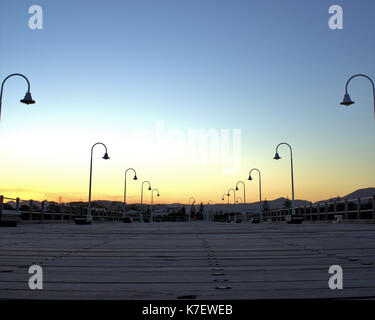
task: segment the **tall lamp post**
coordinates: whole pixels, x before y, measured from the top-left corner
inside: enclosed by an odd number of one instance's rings
[[[105,144],[100,142],[98,142],[94,144],[91,149],[90,168],[90,173],[89,188],[89,192],[88,211],[88,222],[92,221],[91,210],[91,195],[92,177],[92,168],[93,154],[93,150],[95,146],[100,144],[100,145],[104,146],[105,150],[105,153],[103,157],[102,158],[106,160],[110,159],[107,152],[107,148]]]
[[[144,185],[146,182],[149,186],[148,191],[151,191],[152,190],[151,185],[149,181],[144,181],[142,182],[141,191],[141,204],[140,221],[142,224],[143,220],[143,193]]]
[[[259,190],[260,208],[260,223],[264,222],[263,221],[263,214],[262,199],[261,182],[261,173],[259,169],[255,168],[254,168],[249,171],[249,176],[248,180],[251,181],[253,180],[251,175],[252,171],[256,171],[258,172],[259,180]]]
[[[1,118],[2,101],[4,85],[6,81],[10,78],[14,76],[19,76],[25,79],[27,83],[28,87],[27,91],[25,95],[24,99],[21,99],[20,102],[28,105],[30,104],[34,104],[35,102],[32,98],[30,91],[30,83],[27,77],[22,74],[18,73],[14,73],[9,75],[3,80],[1,87],[0,96],[0,120]]]
[[[236,215],[236,210],[235,206],[236,202],[235,191],[235,189],[231,188],[229,189],[228,190],[228,194],[227,192],[228,200],[229,203],[230,191],[233,191],[233,197],[234,195],[233,201],[235,212],[234,219],[235,217],[235,222],[237,222]]]
[[[157,191],[157,195],[159,198],[160,194],[158,189],[152,189],[151,194],[151,213],[150,220],[152,224],[153,220],[153,214],[152,216],[153,210],[153,195],[154,191]]]
[[[281,158],[278,153],[278,149],[280,145],[286,145],[288,146],[290,150],[291,162],[291,173],[292,191],[292,215],[296,214],[295,213],[294,198],[294,184],[293,167],[293,159],[292,148],[288,143],[284,142],[282,142],[276,147],[276,151],[275,155],[273,159],[277,160],[281,159]]]
[[[356,77],[363,77],[369,80],[372,85],[373,92],[374,106],[374,118],[375,116],[375,86],[373,81],[369,76],[362,74],[355,74],[348,79],[345,86],[345,94],[343,100],[340,104],[342,105],[349,106],[352,104],[354,104],[354,101],[352,101],[349,94],[348,93],[348,85],[351,80]]]
[[[191,211],[192,205],[196,202],[194,197],[190,197],[189,200],[189,204],[190,208],[189,213],[189,222],[191,222]],[[193,200],[193,201],[190,205],[190,201]]]
[[[125,170],[125,176],[124,187],[124,191],[123,208],[123,218],[125,218],[126,214],[126,199],[127,183],[127,172],[130,170],[134,172],[134,175],[133,180],[137,180],[138,179],[137,176],[135,169],[131,168],[129,168]]]

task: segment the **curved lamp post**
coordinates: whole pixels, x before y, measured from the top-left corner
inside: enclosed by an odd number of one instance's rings
[[[262,199],[261,182],[261,173],[259,169],[255,168],[254,168],[249,171],[249,176],[248,180],[250,181],[253,180],[251,176],[252,171],[256,171],[258,172],[259,180],[259,189],[260,207],[260,223],[264,222],[263,221],[263,214]]]
[[[363,77],[369,80],[372,85],[373,92],[374,106],[374,118],[375,116],[375,86],[373,81],[369,76],[362,74],[355,74],[348,79],[345,86],[345,94],[342,102],[340,103],[341,105],[350,106],[350,105],[355,103],[355,102],[351,100],[350,96],[348,93],[348,85],[351,80],[356,77]]]
[[[229,204],[230,191],[234,191],[233,192],[234,200],[233,198],[234,209],[236,209],[235,207],[236,201],[235,193],[235,189],[231,188],[229,190],[228,188],[228,192],[227,194],[228,198],[228,202]],[[237,221],[236,216],[236,210],[235,211],[235,215],[234,219],[235,217],[235,222]]]
[[[282,142],[276,147],[276,151],[275,155],[273,159],[277,160],[281,159],[281,158],[278,153],[278,149],[280,145],[286,145],[288,146],[290,150],[291,162],[291,173],[292,191],[292,215],[296,214],[295,213],[294,198],[294,184],[293,167],[293,157],[292,150],[291,146],[287,143],[286,142]]]
[[[126,192],[127,188],[126,190],[127,182],[126,184],[127,180],[127,173],[130,169],[131,170],[135,173],[134,174],[133,180],[137,180],[138,179],[136,173],[135,169],[131,168],[129,168],[125,170],[125,175],[124,188],[124,192],[123,209],[123,216],[125,219],[126,213]]]
[[[6,81],[10,78],[14,76],[18,76],[22,77],[26,80],[28,87],[27,91],[25,95],[24,99],[21,99],[20,102],[28,105],[30,104],[34,104],[35,102],[32,98],[30,91],[30,83],[27,77],[22,74],[18,73],[14,73],[9,75],[3,80],[1,87],[0,96],[0,120],[1,118],[2,101],[4,85]]]
[[[100,142],[98,142],[93,145],[91,149],[90,169],[90,173],[89,188],[89,194],[88,211],[88,215],[90,220],[92,220],[91,215],[91,195],[92,177],[92,169],[93,151],[94,147],[99,144],[104,146],[105,148],[105,153],[103,157],[102,158],[106,160],[110,159],[107,152],[107,148],[105,144]]]
[[[142,182],[141,191],[141,207],[140,218],[140,222],[143,222],[143,194],[144,184],[147,183],[148,183],[149,186],[148,191],[149,191],[153,190],[151,189],[151,185],[149,181],[144,181]]]
[[[223,201],[226,199],[223,197],[227,196],[227,202],[228,206],[227,204],[228,210],[229,212],[229,198],[227,193],[224,193],[222,196],[222,201]]]
[[[239,190],[238,185],[238,184],[242,183],[243,185],[243,207],[244,213],[246,209],[245,206],[246,202],[246,198],[245,183],[243,181],[239,181],[236,183],[236,187],[235,190],[237,191]]]
[[[194,197],[190,197],[189,200],[189,204],[190,208],[189,213],[189,222],[191,222],[191,209],[192,205],[196,202]],[[190,201],[193,200],[193,201],[190,205]]]
[[[151,207],[150,220],[152,224],[153,220],[153,214],[152,216],[153,208],[153,195],[154,191],[157,191],[157,195],[159,198],[160,194],[158,189],[152,189],[151,194]]]
[[[224,198],[226,195],[227,197],[228,203],[229,205],[229,198],[227,193],[224,193],[222,196],[222,201],[226,200]]]

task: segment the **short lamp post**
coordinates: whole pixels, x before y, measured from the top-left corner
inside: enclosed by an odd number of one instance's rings
[[[107,148],[105,144],[100,142],[98,142],[93,145],[91,149],[90,168],[90,172],[89,187],[89,194],[88,207],[88,211],[87,213],[89,222],[92,221],[91,210],[91,198],[92,180],[92,170],[93,154],[93,150],[96,145],[100,145],[104,146],[105,150],[105,153],[103,157],[102,158],[106,160],[110,159],[107,152]]]
[[[149,181],[144,181],[142,182],[141,191],[141,202],[140,219],[141,224],[143,221],[143,194],[144,184],[147,183],[149,187],[148,190],[149,191],[151,191],[152,190],[151,185]]]
[[[152,189],[151,194],[151,207],[150,220],[152,224],[153,220],[153,197],[154,191],[157,191],[157,197],[161,196],[160,195],[159,190],[157,189]]]
[[[239,190],[238,185],[241,184],[243,185],[243,211],[246,212],[246,194],[245,183],[243,181],[239,181],[236,184],[236,186],[235,190],[237,191]]]
[[[280,145],[286,145],[288,146],[290,150],[291,162],[291,174],[292,192],[292,215],[296,214],[295,213],[294,196],[294,184],[293,167],[293,157],[292,148],[288,143],[284,142],[282,142],[276,147],[276,151],[275,155],[273,159],[278,160],[282,158],[279,156],[278,149]]]
[[[235,212],[233,213],[235,213],[234,216],[235,222],[237,222],[236,206],[236,202],[235,189],[231,188],[229,189],[228,190],[227,195],[228,197],[228,201],[229,203],[230,191],[233,191],[233,198],[234,196],[233,200],[234,208]]]
[[[251,174],[253,171],[257,171],[258,172],[259,180],[259,194],[260,212],[260,223],[264,222],[263,221],[263,215],[262,198],[262,194],[261,177],[261,173],[259,169],[255,168],[254,168],[250,170],[248,180],[251,181],[253,180]]]
[[[137,176],[135,169],[131,168],[129,168],[125,170],[125,174],[124,189],[123,207],[123,218],[125,218],[126,214],[126,205],[127,205],[126,201],[127,183],[127,172],[130,170],[134,172],[134,175],[133,180],[137,180],[138,179]]]

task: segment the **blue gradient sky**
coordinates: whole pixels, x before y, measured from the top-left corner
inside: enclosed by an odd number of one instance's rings
[[[159,188],[172,195],[164,201],[182,201],[190,195],[215,200],[240,178],[244,179],[252,166],[262,167],[266,180],[264,193],[269,199],[290,194],[288,157],[286,148],[281,153],[285,162],[272,161],[275,145],[285,140],[295,147],[296,197],[313,200],[349,193],[355,189],[375,185],[375,132],[370,85],[365,79],[357,79],[350,84],[350,93],[356,104],[350,108],[340,107],[346,79],[354,73],[365,73],[375,78],[374,60],[375,2],[371,0],[347,1],[300,0],[296,1],[205,0],[101,1],[2,0],[0,6],[0,79],[13,72],[21,72],[30,77],[35,105],[27,108],[17,102],[24,93],[22,80],[11,79],[6,85],[0,130],[2,149],[13,150],[3,157],[0,173],[4,177],[0,186],[4,193],[16,193],[26,185],[25,197],[32,196],[32,189],[38,190],[37,197],[60,195],[74,199],[68,188],[70,184],[78,198],[86,197],[87,151],[94,142],[104,140],[108,145],[123,134],[122,147],[112,165],[113,170],[97,178],[107,182],[101,189],[97,188],[97,197],[117,197],[121,192],[121,181],[115,170],[138,165],[141,176],[142,164],[147,177],[154,175]],[[186,130],[190,128],[240,128],[242,132],[242,168],[237,178],[214,173],[207,167],[185,169],[177,164],[170,171],[161,165],[156,174],[151,165],[134,156],[138,149],[127,150],[126,133],[136,128],[154,128],[156,121],[164,121],[167,127]],[[42,5],[44,12],[44,29],[37,31],[28,29],[28,7],[34,4]],[[342,5],[344,12],[344,30],[328,29],[328,7],[333,4]],[[212,188],[197,190],[194,183],[199,179]],[[22,152],[11,149],[27,150],[28,163],[23,162]],[[177,172],[181,172],[178,181],[173,180]],[[70,149],[77,153],[76,163]],[[45,181],[52,176],[55,184]],[[72,172],[72,179],[67,179],[68,172]]]

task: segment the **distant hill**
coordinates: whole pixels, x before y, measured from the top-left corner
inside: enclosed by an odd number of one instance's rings
[[[360,189],[353,192],[349,194],[342,198],[347,200],[351,199],[355,199],[365,197],[373,197],[371,196],[375,195],[375,188],[371,187],[368,188]]]
[[[329,201],[337,200],[338,198],[342,200],[351,200],[359,198],[373,197],[371,196],[375,195],[375,189],[374,187],[371,187],[367,188],[359,189],[343,197],[336,197],[324,200],[321,200],[315,203],[321,203]]]
[[[371,197],[375,194],[375,187],[370,187],[357,190],[343,197],[340,197],[341,200],[354,200],[352,199]],[[236,205],[236,210],[241,211],[259,211],[262,206],[259,202],[255,202],[251,203],[247,203],[245,207],[241,204]],[[107,208],[122,207],[122,202],[118,201],[101,200],[97,200],[92,203],[100,204]],[[270,209],[279,209],[283,208],[286,198],[283,197],[278,199],[270,200],[267,199],[268,203]],[[208,206],[205,202],[204,204],[207,208],[211,208],[215,210],[219,210],[224,211],[228,210],[228,205],[226,201],[221,203]],[[188,204],[184,204],[175,203],[171,204],[158,204],[159,208],[177,207],[186,205]],[[295,200],[295,207],[307,205],[308,206],[312,202],[305,200]],[[323,203],[338,199],[336,197],[325,200],[321,200],[315,203]],[[38,208],[42,207],[41,206],[41,202],[33,200],[33,205]],[[9,201],[6,203],[15,209],[16,204],[15,201]],[[19,205],[27,205],[28,207],[29,201],[21,201]],[[232,202],[229,210],[234,210]],[[82,205],[87,204],[87,202],[81,202],[78,204]],[[46,206],[53,202],[46,201]],[[199,206],[200,202],[199,202],[194,205]],[[143,205],[147,206],[150,204],[145,204]],[[141,204],[135,204],[138,206]]]
[[[259,211],[262,207],[263,204],[260,204],[260,202],[256,202],[252,203],[247,203],[245,207],[245,209],[242,203],[237,205],[238,211],[255,211],[253,212]],[[284,205],[286,198],[282,197],[274,200],[267,200],[269,208],[272,209],[279,209],[284,207]],[[228,205],[227,203],[223,204],[216,204],[212,206],[216,210],[220,210],[224,211],[228,209]],[[295,200],[295,205],[296,207],[305,205],[309,205],[311,202],[303,200]],[[231,209],[229,210],[233,210],[233,204],[230,204]]]

